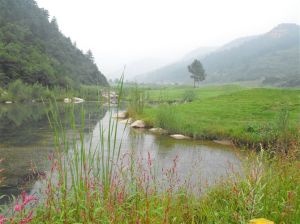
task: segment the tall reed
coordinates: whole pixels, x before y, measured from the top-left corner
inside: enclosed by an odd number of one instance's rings
[[[122,140],[117,142],[118,121],[112,118],[112,111],[110,109],[107,127],[102,121],[99,126],[99,139],[94,140],[92,135],[84,136],[85,114],[83,108],[81,114],[81,123],[78,127],[75,122],[74,108],[71,104],[65,117],[72,128],[72,133],[66,132],[65,123],[59,117],[56,103],[53,103],[51,112],[48,117],[55,134],[54,138],[56,150],[54,154],[48,157],[52,165],[46,181],[46,185],[44,206],[38,208],[35,222],[54,223],[134,223],[169,223],[185,219],[174,214],[175,208],[184,209],[186,205],[184,189],[176,186],[176,160],[173,161],[173,166],[163,172],[163,181],[158,182],[153,159],[149,153],[147,158],[136,157],[133,153],[127,152],[121,153]],[[121,81],[119,88],[119,104],[121,99],[123,86]],[[177,197],[179,201],[172,201]],[[126,125],[122,132],[124,133]]]
[[[141,88],[138,87],[138,84],[135,84],[135,86],[129,89],[129,100],[127,109],[129,114],[134,117],[136,115],[142,114],[144,110],[145,104],[146,106],[147,95],[145,91]]]

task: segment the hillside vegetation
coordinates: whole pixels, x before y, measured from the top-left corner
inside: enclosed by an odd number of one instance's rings
[[[63,87],[73,87],[82,84],[90,84],[107,85],[107,81],[103,74],[98,69],[93,60],[93,56],[91,51],[84,53],[76,47],[76,43],[72,43],[71,39],[66,37],[60,32],[56,19],[52,18],[49,22],[49,14],[47,10],[39,8],[34,0],[0,0],[0,86],[6,86],[13,81],[20,79],[25,83],[31,84],[38,83],[51,87],[57,85]]]

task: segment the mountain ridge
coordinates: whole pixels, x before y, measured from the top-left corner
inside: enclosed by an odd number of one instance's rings
[[[300,47],[299,40],[300,27],[296,24],[279,24],[271,30],[265,33],[260,35],[238,38],[224,45],[218,49],[203,57],[195,57],[200,59],[208,75],[205,83],[240,82],[256,80],[264,85],[283,86],[287,86],[300,85],[300,60],[299,51]],[[189,74],[186,67],[187,63],[176,62],[172,64],[142,76],[141,82],[188,83],[193,82],[189,78]]]

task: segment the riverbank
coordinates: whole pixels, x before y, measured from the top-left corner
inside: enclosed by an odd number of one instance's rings
[[[159,127],[165,129],[174,134],[181,134],[189,136],[195,139],[218,140],[230,140],[236,145],[251,148],[259,148],[261,144],[265,147],[280,147],[288,141],[291,142],[299,137],[299,132],[298,127],[300,115],[300,106],[299,102],[300,96],[300,90],[258,88],[246,89],[236,89],[220,92],[220,87],[217,87],[215,95],[212,88],[196,90],[195,97],[192,102],[188,102],[168,104],[164,102],[154,106],[145,106],[142,113],[131,113],[135,118],[144,120],[148,126]],[[174,90],[171,90],[174,97]],[[166,95],[170,96],[167,90]],[[129,109],[129,112],[133,110]]]
[[[14,205],[4,212],[0,209],[3,220],[7,219],[6,223],[19,223],[22,219],[26,223],[248,223],[251,219],[263,217],[278,223],[297,223],[299,216],[300,194],[299,157],[299,142],[295,142],[294,146],[285,154],[278,153],[274,156],[262,151],[258,154],[252,153],[245,159],[241,168],[243,175],[233,173],[228,177],[218,181],[213,187],[201,194],[201,185],[191,182],[190,176],[186,174],[184,179],[178,182],[178,157],[170,160],[168,168],[163,170],[157,168],[153,155],[145,147],[140,149],[145,156],[144,158],[134,157],[139,151],[134,150],[130,153],[121,154],[119,144],[116,140],[117,136],[116,121],[110,114],[107,121],[108,126],[101,126],[94,132],[99,134],[99,139],[94,135],[93,144],[85,140],[90,139],[85,131],[84,125],[75,125],[76,117],[71,112],[70,116],[62,116],[72,121],[71,123],[73,138],[66,138],[66,131],[55,127],[55,153],[49,155],[48,160],[50,166],[42,180],[45,187],[39,194],[28,195],[24,193]],[[161,151],[164,158],[167,152],[175,151],[169,144],[166,149]],[[145,137],[133,133],[132,139],[141,140]],[[215,154],[211,152],[209,157],[215,157],[219,152]],[[199,160],[199,165],[206,161],[205,157],[203,161]],[[192,173],[200,172],[204,170],[198,169]],[[220,166],[225,169],[225,161]],[[162,144],[161,140],[157,139],[158,144]],[[51,120],[55,120],[55,112]],[[123,125],[119,131],[123,133]],[[195,152],[192,152],[191,156],[195,157]],[[125,148],[129,149],[130,142]],[[91,125],[83,122],[87,127]],[[201,151],[194,148],[192,151]],[[85,115],[91,121],[90,116]],[[96,148],[90,147],[94,144]],[[215,164],[211,162],[210,167]]]
[[[7,103],[7,104],[19,102],[34,102],[51,101],[56,100],[54,101],[60,102],[58,101],[64,102],[65,99],[72,99],[76,97],[82,98],[87,101],[99,101],[103,100],[102,91],[106,90],[109,87],[95,86],[79,85],[75,88],[65,88],[57,86],[50,88],[43,86],[38,83],[31,85],[24,83],[20,80],[16,80],[8,85],[5,89],[0,87],[0,103]]]

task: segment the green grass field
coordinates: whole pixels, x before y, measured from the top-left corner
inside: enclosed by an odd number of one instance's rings
[[[172,87],[168,86],[160,88],[152,89],[147,91],[148,100],[154,102],[180,101],[183,101],[187,93],[193,93],[195,99],[204,99],[214,97],[221,95],[229,94],[235,92],[240,91],[247,88],[236,85],[224,85],[220,86],[211,86],[199,88],[192,88],[189,86],[178,86]]]
[[[188,135],[198,139],[231,139],[236,143],[246,144],[248,145],[261,143],[273,145],[275,141],[288,135],[291,137],[296,134],[296,130],[299,126],[300,118],[300,90],[256,88],[251,88],[247,89],[237,86],[221,86],[200,88],[195,90],[189,89],[195,92],[193,102],[172,104],[168,104],[163,102],[182,99],[184,94],[187,90],[186,88],[178,89],[150,90],[148,94],[150,101],[158,100],[162,91],[166,100],[162,100],[160,105],[146,107],[138,117],[145,120],[151,125],[167,129],[172,133],[179,133]]]

